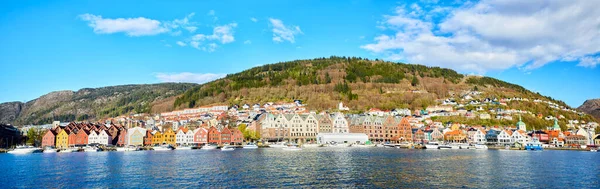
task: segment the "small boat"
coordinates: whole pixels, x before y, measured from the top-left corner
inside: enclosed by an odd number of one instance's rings
[[[231,146],[225,146],[221,148],[221,151],[231,151],[235,150],[235,148]]]
[[[242,147],[245,149],[257,149],[258,147],[256,144],[252,143],[248,143]]]
[[[532,141],[526,143],[525,148],[525,150],[536,151],[542,151],[543,149],[541,142],[538,141],[540,140],[536,137],[535,136],[532,140]]]
[[[591,152],[597,152],[597,149],[590,149]]]
[[[439,147],[439,143],[437,142],[430,142],[426,144],[425,147],[427,149],[440,149]]]
[[[166,144],[166,145],[153,146],[155,147],[151,148],[155,151],[164,151],[173,150],[174,148],[170,145]],[[177,149],[179,149],[178,147]],[[191,147],[190,148],[191,150]]]
[[[179,146],[174,149],[176,150],[192,150],[192,147],[190,146]]]
[[[74,148],[67,148],[65,149],[61,149],[57,152],[62,153],[68,153],[75,152],[78,150]]]
[[[273,144],[269,144],[269,147],[272,148],[284,148],[288,146],[286,144],[282,142],[280,142]]]
[[[482,144],[475,144],[475,149],[480,150],[487,150],[488,148],[486,145]]]
[[[32,146],[17,146],[16,148],[10,151],[8,151],[8,153],[13,154],[30,154],[41,150],[41,148],[37,148]]]
[[[299,151],[303,149],[299,147],[299,146],[295,144],[291,144],[286,147],[281,149],[288,151]]]
[[[88,146],[83,148],[84,150],[84,152],[97,152],[100,150],[96,147],[92,147]]]
[[[463,143],[454,143],[450,144],[451,149],[468,149],[468,145]]]
[[[322,146],[318,144],[303,144],[302,147],[307,148],[316,148]]]
[[[374,147],[377,145],[369,144],[355,144],[351,146],[354,147],[365,148],[370,147]]]
[[[438,147],[438,149],[452,149],[452,147],[450,145],[446,144],[440,144]]]
[[[55,153],[59,150],[55,148],[50,146],[48,146],[44,148],[43,153]]]
[[[133,146],[130,146],[126,147],[118,147],[117,146],[116,151],[138,151],[139,149],[137,147]]]
[[[217,146],[213,144],[209,144],[205,145],[200,149],[205,150],[212,150],[217,149]]]

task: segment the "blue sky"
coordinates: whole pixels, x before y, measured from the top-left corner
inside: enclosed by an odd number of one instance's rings
[[[170,81],[204,82],[259,65],[290,60],[332,56],[357,56],[451,68],[465,74],[487,75],[521,85],[527,88],[566,102],[572,106],[579,106],[585,99],[600,98],[600,72],[598,67],[600,47],[600,22],[592,1],[547,2],[543,1],[506,1],[438,2],[434,0],[420,1],[364,1],[176,1],[5,1],[0,8],[0,66],[3,72],[0,76],[0,102],[30,100],[52,91],[127,84],[156,83]]]

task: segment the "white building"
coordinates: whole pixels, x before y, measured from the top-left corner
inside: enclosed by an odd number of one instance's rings
[[[512,138],[512,131],[508,130],[503,130],[499,133],[498,138],[498,143],[502,145],[511,145],[513,143]]]
[[[530,141],[530,139],[528,135],[527,135],[525,131],[521,130],[516,130],[516,131],[512,133],[511,138],[513,142],[517,142],[521,144],[521,145],[525,145],[526,143]]]
[[[102,130],[98,132],[92,131],[91,131],[89,136],[88,137],[88,144],[109,145],[110,144],[112,144],[112,137],[105,132],[107,131]]]
[[[143,146],[144,138],[146,134],[146,129],[139,127],[134,127],[129,129],[128,128],[127,133],[126,144],[128,145],[139,146]]]
[[[189,145],[194,143],[194,133],[193,131],[186,128],[180,128],[177,130],[176,137],[176,143],[178,146],[185,145]]]
[[[362,133],[319,133],[317,136],[317,143],[320,144],[329,144],[333,143],[342,144],[364,144],[368,141],[368,137],[366,134]]]
[[[481,130],[477,130],[473,136],[473,140],[472,142],[476,144],[485,144],[487,141],[485,135],[486,137],[486,133],[485,132]]]
[[[349,133],[349,123],[348,121],[343,114],[338,112],[338,113],[335,114],[333,118],[333,124],[332,133]]]

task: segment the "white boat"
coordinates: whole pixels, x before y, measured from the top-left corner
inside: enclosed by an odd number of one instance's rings
[[[590,149],[591,152],[597,152],[597,149]]]
[[[235,150],[235,148],[231,146],[223,146],[225,147],[221,148],[221,151],[231,151]]]
[[[57,152],[62,153],[69,153],[77,151],[77,149],[71,148],[67,148],[65,149],[61,149]]]
[[[154,146],[153,149],[155,151],[164,151],[173,150],[173,147],[169,145],[162,145],[158,146]],[[178,147],[177,149],[179,149]]]
[[[426,144],[425,147],[427,149],[439,149],[439,143],[437,142],[430,142]]]
[[[451,149],[468,149],[468,144],[460,143],[454,143],[450,144]]]
[[[212,144],[209,144],[205,145],[200,149],[205,150],[212,150],[217,149],[217,146]]]
[[[322,145],[316,144],[303,144],[302,147],[307,148],[314,148],[319,147]]]
[[[130,146],[128,147],[118,147],[117,146],[116,151],[138,151],[138,148],[134,146]]]
[[[84,152],[97,152],[100,150],[96,147],[84,147],[83,150],[84,148]]]
[[[269,144],[269,147],[272,148],[284,148],[288,146],[286,144],[282,142],[280,142],[273,144]]]
[[[59,150],[53,147],[47,146],[49,147],[45,147],[43,151],[43,153],[55,153]]]
[[[353,147],[366,148],[370,147],[374,147],[377,145],[369,144],[355,144],[351,146]]]
[[[8,153],[13,154],[28,154],[33,153],[37,151],[41,150],[41,148],[37,148],[32,146],[17,146],[16,148],[10,151],[8,151]]]
[[[475,147],[475,149],[480,150],[487,150],[488,148],[486,145],[482,144],[476,144]]]
[[[286,147],[281,149],[288,151],[299,151],[303,149],[299,147],[299,146],[295,144],[291,144]]]
[[[438,147],[438,149],[442,150],[443,149],[452,149],[452,147],[450,145],[446,144],[440,144]]]
[[[258,147],[256,144],[252,143],[248,143],[242,147],[245,149],[257,149]]]
[[[174,149],[176,150],[192,150],[192,147],[190,146],[179,146]]]

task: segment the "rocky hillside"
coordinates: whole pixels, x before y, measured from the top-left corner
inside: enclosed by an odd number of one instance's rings
[[[226,77],[191,89],[175,100],[174,104],[176,108],[194,107],[208,104],[226,102],[230,104],[236,104],[301,99],[312,109],[322,110],[337,107],[337,103],[343,101],[353,110],[365,110],[372,107],[387,109],[402,107],[413,108],[425,107],[434,103],[436,99],[453,97],[458,98],[465,91],[481,91],[490,97],[511,97],[536,98],[553,101],[565,106],[566,104],[530,91],[520,86],[489,77],[467,76],[458,73],[454,70],[420,65],[396,63],[352,57],[333,57],[308,60],[299,60],[266,65],[253,68],[239,73],[231,74]]]
[[[14,102],[4,103],[0,104],[0,123],[8,123],[17,125],[28,124],[42,124],[49,123],[53,120],[68,121],[92,120],[99,118],[113,117],[130,113],[144,113],[152,111],[153,104],[174,97],[197,85],[194,84],[162,83],[164,84],[138,85],[127,85],[96,88],[86,88],[76,91],[58,91],[49,93],[26,103]]]
[[[5,124],[12,123],[20,114],[23,108],[24,104],[25,103],[19,102],[8,102],[6,103],[1,103],[0,106],[0,124]]]
[[[600,99],[589,99],[591,100],[586,100],[582,105],[578,107],[578,111],[579,110],[591,115],[597,119],[595,120],[600,120]]]

